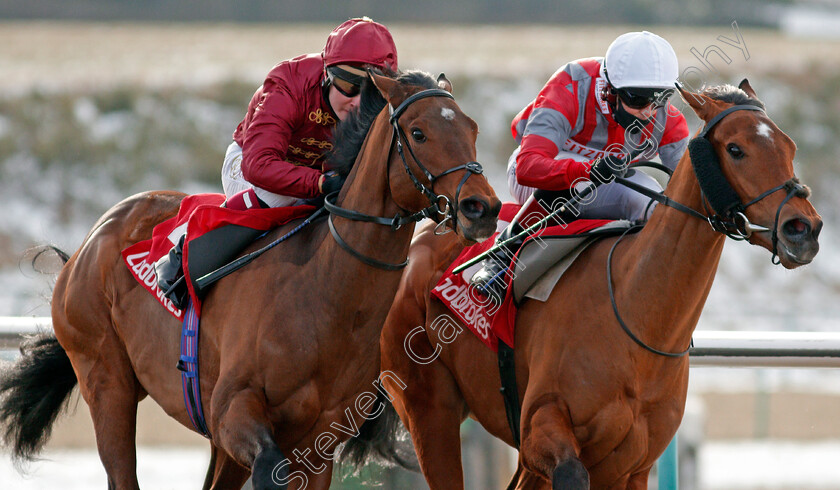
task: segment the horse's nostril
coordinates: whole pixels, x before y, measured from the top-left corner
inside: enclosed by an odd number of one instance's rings
[[[463,199],[459,205],[460,211],[469,219],[477,219],[482,217],[486,214],[488,207],[487,203],[480,199],[476,198],[466,198],[468,199]]]
[[[810,234],[811,230],[810,224],[798,218],[796,219],[791,219],[783,224],[783,233],[788,239],[795,240],[800,240]]]

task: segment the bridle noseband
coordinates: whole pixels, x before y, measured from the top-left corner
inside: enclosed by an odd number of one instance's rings
[[[452,94],[443,89],[427,89],[408,96],[396,109],[391,106],[390,124],[394,127],[390,147],[395,146],[406,172],[416,188],[429,200],[430,205],[422,210],[415,213],[404,215],[398,214],[391,218],[372,216],[337,206],[331,199],[337,199],[338,191],[325,197],[325,208],[330,214],[328,221],[331,233],[338,244],[356,258],[366,264],[386,270],[398,270],[408,265],[408,259],[400,263],[387,263],[365,256],[354,249],[341,238],[334,226],[331,216],[335,215],[351,220],[374,223],[388,226],[395,231],[407,223],[415,223],[425,218],[440,219],[435,229],[435,234],[443,234],[458,228],[457,207],[461,189],[471,175],[484,173],[480,162],[473,161],[446,170],[437,175],[432,174],[416,156],[411,146],[402,142],[407,139],[398,122],[399,118],[412,103],[427,97],[444,97],[455,100]],[[444,176],[463,169],[465,173],[456,189],[455,206],[447,196],[435,194],[433,188],[435,181]],[[409,154],[429,182],[429,186],[424,185],[415,175],[406,160],[403,147],[408,147]],[[453,229],[445,229],[445,224],[452,219]]]

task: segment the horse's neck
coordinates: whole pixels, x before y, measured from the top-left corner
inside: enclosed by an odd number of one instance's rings
[[[340,207],[371,216],[386,217],[391,218],[402,212],[391,196],[389,177],[390,139],[391,127],[387,122],[387,118],[380,114],[369,133],[359,152],[363,157],[358,158],[344,186],[347,192],[342,192],[337,203]],[[413,230],[413,223],[394,231],[390,227],[378,224],[350,220],[333,216],[334,224],[341,237],[356,251],[373,259],[394,264],[405,261]],[[336,256],[335,264],[346,264],[350,267],[368,267],[358,260],[349,256],[334,240],[330,239],[327,244],[328,253]]]
[[[613,276],[616,293],[626,298],[618,304],[634,304],[634,310],[645,312],[640,317],[648,320],[633,326],[645,342],[661,350],[679,351],[687,347],[713,282],[725,240],[724,236],[712,230],[708,222],[659,203],[644,229],[622,253],[619,247],[614,259]],[[701,191],[686,153],[665,192],[671,199],[699,211],[704,211]]]

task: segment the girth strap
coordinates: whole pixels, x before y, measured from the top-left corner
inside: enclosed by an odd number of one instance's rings
[[[498,362],[501,381],[501,387],[500,391],[503,398],[507,420],[513,436],[515,445],[518,449],[521,443],[520,436],[520,428],[521,410],[516,379],[514,356],[514,350],[501,340],[498,340]]]
[[[201,401],[198,356],[199,327],[200,323],[192,300],[188,298],[188,304],[184,316],[181,340],[180,356],[176,368],[182,372],[182,389],[184,396],[184,400],[188,415],[193,425],[198,432],[207,438],[211,438],[204,415]]]

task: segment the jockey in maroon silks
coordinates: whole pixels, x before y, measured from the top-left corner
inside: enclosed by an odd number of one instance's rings
[[[280,63],[269,72],[263,84],[254,94],[245,117],[233,134],[234,141],[228,148],[222,170],[222,183],[228,200],[226,206],[235,209],[245,209],[256,206],[273,207],[293,205],[297,200],[314,198],[340,188],[340,176],[324,175],[323,156],[332,147],[331,134],[336,123],[358,107],[360,84],[367,75],[365,68],[374,67],[385,70],[397,70],[397,51],[391,35],[386,27],[367,18],[350,19],[337,27],[329,36],[322,53],[303,55]]]
[[[322,52],[304,55],[279,63],[269,73],[250,101],[246,115],[233,134],[233,142],[228,147],[222,169],[222,182],[226,197],[225,207],[237,210],[254,208],[289,206],[339,190],[344,178],[323,168],[323,158],[332,145],[332,130],[337,122],[344,119],[359,106],[360,88],[370,66],[389,72],[398,70],[397,50],[391,34],[385,26],[364,17],[351,19],[336,27],[330,34]],[[169,254],[158,260],[155,266],[159,287],[176,305],[186,303],[186,292],[181,265],[183,241],[181,236]]]
[[[679,72],[676,54],[668,41],[647,31],[627,33],[618,37],[609,47],[605,58],[591,58],[574,61],[563,66],[553,75],[534,100],[515,117],[512,124],[512,133],[519,146],[509,159],[508,178],[511,194],[523,207],[510,224],[497,238],[499,242],[512,238],[576,193],[591,185],[598,185],[576,210],[573,216],[563,216],[565,220],[576,218],[646,220],[655,204],[650,199],[612,180],[616,175],[657,191],[663,190],[653,178],[641,172],[625,172],[630,161],[653,158],[658,154],[663,164],[673,170],[687,147],[689,134],[685,118],[668,100],[674,92]],[[502,301],[511,257],[522,244],[523,237],[509,243],[500,251],[490,255],[471,281],[478,289]]]

